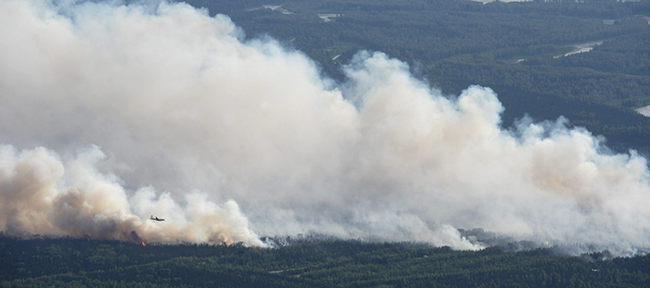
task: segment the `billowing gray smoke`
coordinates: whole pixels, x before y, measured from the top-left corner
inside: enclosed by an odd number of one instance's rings
[[[360,53],[346,69],[349,81],[342,88],[321,76],[310,59],[269,40],[243,41],[237,28],[224,16],[209,17],[206,12],[183,4],[135,5],[127,6],[92,3],[56,5],[40,0],[1,0],[0,5],[0,143],[6,143],[0,150],[0,229],[11,235],[32,234],[70,235],[107,239],[141,239],[166,243],[185,242],[232,243],[263,246],[256,235],[293,235],[307,232],[366,239],[428,242],[460,249],[481,249],[485,244],[462,237],[458,229],[481,228],[508,239],[533,241],[542,246],[560,244],[576,248],[574,252],[608,249],[617,255],[627,255],[650,245],[650,177],[645,159],[633,153],[615,155],[604,152],[599,139],[582,129],[566,129],[563,121],[539,123],[523,120],[514,131],[500,129],[501,104],[491,89],[473,86],[452,100],[409,75],[407,65],[380,53]],[[168,219],[164,222],[147,221],[150,214]]]

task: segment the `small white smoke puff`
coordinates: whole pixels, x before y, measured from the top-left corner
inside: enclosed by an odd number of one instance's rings
[[[241,33],[225,15],[212,17],[183,3],[150,6],[83,3],[59,6],[41,0],[4,0],[0,2],[0,143],[11,144],[3,149],[2,216],[0,229],[16,234],[33,233],[120,239],[131,237],[130,231],[158,242],[189,241],[219,243],[243,242],[260,246],[253,231],[267,235],[293,235],[309,231],[343,237],[403,241],[422,241],[464,249],[480,249],[485,245],[462,237],[456,228],[469,229],[479,227],[509,239],[534,241],[540,245],[561,244],[576,248],[572,253],[608,248],[616,255],[626,255],[650,246],[650,178],[646,160],[635,153],[612,155],[585,129],[566,129],[563,121],[536,123],[524,119],[513,131],[500,128],[502,106],[492,90],[472,85],[454,100],[409,75],[407,64],[378,53],[360,53],[346,69],[349,81],[340,87],[321,76],[315,64],[301,53],[285,49],[272,40],[242,41]],[[158,224],[140,220],[152,213],[175,220]],[[97,145],[109,156],[97,162],[98,148],[80,154],[76,151]],[[221,199],[235,199],[220,206]]]

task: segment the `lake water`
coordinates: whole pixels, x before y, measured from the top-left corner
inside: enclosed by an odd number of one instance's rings
[[[562,57],[566,57],[572,55],[580,53],[585,53],[591,51],[595,46],[600,45],[604,42],[602,41],[598,41],[594,42],[590,42],[573,45],[574,48],[575,49],[567,53],[560,55],[554,56],[555,59]]]
[[[342,15],[340,14],[318,14],[318,17],[322,19],[326,22],[332,21],[331,20],[330,18],[334,18],[339,17]]]
[[[648,106],[647,106],[639,108],[636,109],[637,112],[647,117],[650,117],[650,105]]]
[[[260,7],[258,7],[246,10],[247,11],[253,11],[261,9],[269,9],[273,11],[279,11],[283,14],[289,15],[294,13],[292,12],[287,10],[282,7],[284,5],[263,5]]]

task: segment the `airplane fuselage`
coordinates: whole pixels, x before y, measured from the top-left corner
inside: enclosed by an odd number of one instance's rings
[[[150,220],[159,221],[164,221],[166,220],[161,218],[155,217],[152,215],[151,214]]]

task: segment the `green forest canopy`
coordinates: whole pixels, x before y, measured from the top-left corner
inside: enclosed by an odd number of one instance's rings
[[[608,259],[606,252],[573,257],[553,255],[553,249],[539,249],[530,251],[504,252],[504,248],[494,247],[479,251],[454,251],[446,247],[436,248],[425,244],[409,243],[370,243],[352,240],[307,241],[272,249],[246,248],[241,245],[223,246],[193,245],[159,245],[110,241],[89,241],[85,239],[46,239],[19,240],[0,236],[0,287],[258,287],[648,287],[650,283],[650,256]]]

